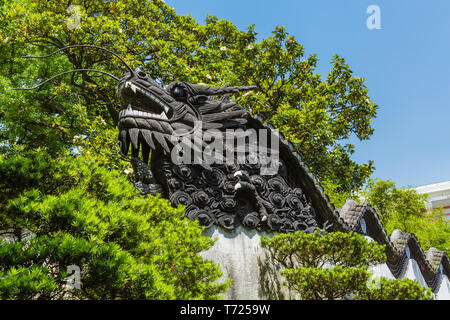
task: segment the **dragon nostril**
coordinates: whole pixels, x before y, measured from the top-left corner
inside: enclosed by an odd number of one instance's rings
[[[146,78],[147,76],[147,74],[145,72],[141,71],[140,71],[137,73],[139,78]]]

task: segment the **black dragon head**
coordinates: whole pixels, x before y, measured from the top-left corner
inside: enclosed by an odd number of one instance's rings
[[[202,225],[208,227],[214,224],[230,231],[241,225],[247,228],[286,232],[301,230],[315,230],[319,225],[313,205],[313,201],[322,206],[323,199],[319,196],[312,198],[302,190],[314,189],[313,181],[306,177],[306,172],[292,153],[289,145],[280,144],[280,159],[274,162],[278,169],[272,174],[262,173],[261,169],[263,162],[254,163],[249,157],[244,161],[239,161],[239,157],[233,158],[234,162],[208,164],[192,162],[186,163],[173,163],[171,155],[181,134],[190,139],[196,136],[197,128],[201,126],[201,132],[213,129],[222,134],[237,128],[248,132],[259,130],[258,137],[275,137],[276,147],[280,138],[272,130],[259,120],[254,118],[234,100],[230,98],[231,94],[255,89],[255,86],[229,86],[215,87],[178,81],[165,86],[152,78],[144,71],[132,69],[120,56],[103,47],[88,45],[72,45],[60,49],[46,56],[27,56],[31,58],[43,58],[71,48],[92,48],[106,51],[120,60],[129,71],[120,79],[105,71],[92,69],[77,69],[63,72],[48,79],[31,88],[17,88],[21,89],[34,89],[61,75],[76,72],[97,72],[109,76],[118,82],[117,97],[123,102],[120,111],[108,109],[119,128],[119,142],[121,154],[128,155],[131,144],[132,163],[135,173],[134,185],[144,194],[162,193],[174,206],[185,205],[185,215],[190,219],[198,219]],[[240,140],[232,150],[237,149],[237,144],[244,145],[246,151],[250,156],[250,140]],[[151,150],[156,151],[152,154],[150,166],[149,159]]]
[[[174,163],[169,155],[175,145],[174,137],[181,130],[191,138],[199,124],[202,130],[215,129],[222,133],[228,129],[247,129],[252,126],[250,113],[228,97],[232,93],[255,89],[253,86],[229,87],[231,86],[213,87],[202,84],[192,84],[185,82],[174,82],[165,87],[153,79],[143,71],[133,71],[125,74],[119,82],[117,94],[122,101],[123,107],[119,113],[118,123],[121,152],[127,156],[131,144],[132,162],[137,181],[134,185],[143,193],[163,193],[174,206],[181,204],[186,206],[185,215],[191,219],[198,219],[202,225],[209,226],[216,224],[226,229],[230,230],[242,224],[246,227],[276,230],[299,230],[314,229],[317,225],[309,198],[300,189],[290,185],[289,177],[281,169],[279,176],[260,176],[260,164],[240,163],[200,166]],[[156,150],[152,155],[151,166],[148,166],[150,150]],[[138,158],[142,153],[142,161]],[[286,207],[282,208],[287,200]]]
[[[143,160],[147,164],[150,150],[161,146],[165,153],[169,153],[172,146],[174,132],[184,131],[188,136],[194,131],[196,123],[201,123],[203,130],[212,129],[218,129],[235,128],[245,123],[247,111],[229,98],[229,94],[256,88],[254,86],[228,87],[215,87],[199,84],[192,84],[184,82],[174,82],[165,87],[157,82],[143,71],[127,72],[118,84],[117,95],[122,101],[123,107],[119,113],[118,125],[119,129],[119,140],[121,151],[124,155],[128,154],[130,145],[133,158],[138,156],[141,149]],[[225,95],[220,99],[215,98],[219,95]]]

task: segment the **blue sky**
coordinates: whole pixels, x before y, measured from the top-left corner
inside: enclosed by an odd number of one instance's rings
[[[376,169],[372,177],[383,179],[390,179],[400,186],[417,186],[450,180],[450,0],[444,0],[339,0],[280,0],[276,1],[260,0],[165,0],[180,14],[191,14],[198,22],[203,23],[207,13],[231,21],[243,30],[253,23],[260,38],[267,37],[276,26],[284,26],[304,47],[307,54],[317,54],[319,59],[318,72],[325,76],[330,70],[332,56],[336,53],[345,58],[356,76],[365,78],[371,99],[379,105],[378,116],[373,122],[375,132],[369,141],[360,142],[356,139],[349,140],[356,145],[356,151],[352,158],[360,163],[373,159]],[[381,11],[381,30],[369,30],[365,24],[369,15],[365,12],[369,5],[378,5]]]

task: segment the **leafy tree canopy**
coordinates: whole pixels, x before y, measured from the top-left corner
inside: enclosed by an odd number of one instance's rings
[[[148,1],[131,0],[115,1],[86,0],[79,2],[80,26],[75,28],[67,6],[58,1],[6,0],[0,10],[0,75],[0,112],[2,120],[0,134],[4,141],[25,144],[31,148],[44,147],[51,154],[71,147],[75,136],[89,134],[85,125],[99,115],[112,127],[119,108],[115,99],[115,83],[110,78],[94,73],[68,74],[34,91],[12,92],[11,87],[31,86],[60,72],[81,68],[95,68],[121,76],[124,66],[119,60],[102,51],[90,49],[72,49],[46,59],[34,60],[20,59],[24,55],[43,55],[67,45],[80,44],[92,44],[108,48],[121,55],[132,67],[145,69],[154,78],[167,84],[175,79],[221,86],[226,83],[234,85],[256,85],[259,90],[237,98],[242,105],[255,114],[261,114],[276,125],[295,145],[297,150],[319,178],[327,178],[339,185],[342,190],[352,190],[362,185],[373,170],[373,163],[359,164],[351,160],[353,145],[342,142],[353,134],[362,140],[369,139],[373,131],[371,121],[376,115],[377,106],[370,100],[363,78],[355,76],[343,58],[336,55],[332,62],[332,70],[325,78],[314,72],[319,59],[314,55],[305,56],[303,47],[282,27],[275,28],[272,36],[258,41],[254,26],[243,32],[228,21],[208,16],[203,26],[190,17],[177,15],[173,9],[160,0]]]
[[[442,208],[427,211],[425,203],[428,194],[418,194],[415,189],[409,188],[398,188],[394,182],[381,180],[370,180],[365,189],[361,194],[366,202],[373,206],[381,216],[381,219],[387,232],[390,233],[396,229],[400,229],[406,232],[413,233],[418,239],[421,245],[424,250],[434,247],[450,254],[450,222],[445,219]]]

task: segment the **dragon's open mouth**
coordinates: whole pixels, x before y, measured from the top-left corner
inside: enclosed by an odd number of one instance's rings
[[[151,149],[155,149],[155,143],[161,145],[166,152],[170,151],[169,144],[172,131],[169,121],[172,117],[173,113],[172,108],[155,93],[141,87],[130,81],[125,81],[119,85],[117,92],[118,97],[123,101],[123,108],[119,113],[119,121],[118,126],[120,131],[119,136],[119,140],[122,154],[127,155],[131,143],[132,156],[137,157],[142,153],[142,160],[147,163]]]
[[[157,119],[168,120],[172,115],[172,110],[168,104],[151,92],[140,87],[129,81],[126,81],[119,86],[118,90],[118,94],[126,107],[119,112],[119,120],[126,117],[153,118]]]

